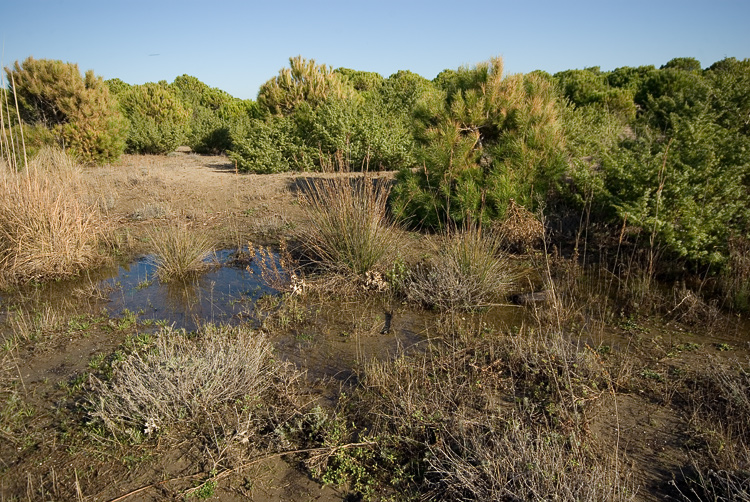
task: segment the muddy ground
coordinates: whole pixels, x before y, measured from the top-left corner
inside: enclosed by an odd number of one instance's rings
[[[205,455],[190,443],[122,448],[112,444],[99,444],[81,431],[80,395],[93,359],[105,357],[128,339],[158,329],[153,323],[139,322],[138,316],[108,316],[106,296],[93,294],[90,285],[65,284],[54,306],[37,287],[0,295],[4,367],[0,368],[6,400],[0,442],[0,500],[158,501],[182,499],[184,492],[206,477]],[[249,242],[274,244],[307,224],[297,196],[307,174],[293,173],[258,175],[237,173],[232,163],[223,156],[200,156],[184,151],[165,156],[125,156],[114,165],[88,169],[88,174],[112,228],[118,254],[112,261],[126,262],[149,251],[148,229],[177,219],[213,235],[218,248],[241,248]],[[588,335],[587,343],[614,348],[627,347],[641,358],[629,369],[631,378],[643,382],[600,402],[589,427],[603,451],[618,451],[619,460],[631,474],[637,501],[661,500],[670,495],[670,480],[691,462],[685,447],[690,418],[673,406],[673,395],[666,398],[662,378],[722,358],[747,359],[750,339],[744,320],[728,318],[718,330],[670,320],[626,320]],[[418,345],[430,335],[434,315],[397,305],[345,305],[318,298],[307,312],[314,312],[306,330],[278,337],[274,342],[284,358],[309,374],[311,399],[332,402],[351,374],[351,368],[369,357],[387,358],[404,346]],[[298,457],[259,453],[248,465],[219,481],[211,500],[347,501],[348,491],[324,486],[299,467]],[[487,319],[509,330],[534,318],[533,309],[512,307]],[[20,332],[35,334],[31,337],[13,338]],[[394,173],[377,173],[387,181]],[[420,248],[419,237],[413,236],[415,249]]]

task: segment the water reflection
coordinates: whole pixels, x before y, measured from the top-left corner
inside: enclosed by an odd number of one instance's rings
[[[145,257],[119,269],[117,275],[103,282],[105,286],[111,288],[107,309],[111,315],[120,315],[126,310],[138,313],[141,319],[163,320],[178,327],[190,330],[196,329],[202,321],[222,324],[239,322],[246,317],[255,300],[265,294],[273,294],[277,292],[262,280],[260,270],[253,259],[247,267],[226,266],[234,251],[223,250],[216,253],[218,266],[197,278],[183,282],[160,283],[156,277],[156,268],[151,257]]]

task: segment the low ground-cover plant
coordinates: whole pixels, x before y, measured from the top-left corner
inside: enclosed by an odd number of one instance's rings
[[[595,456],[586,429],[592,405],[608,395],[609,375],[594,352],[551,331],[536,332],[531,329],[518,336],[503,337],[457,323],[448,342],[434,342],[425,352],[403,355],[392,361],[367,363],[359,376],[360,385],[344,400],[334,421],[321,427],[317,415],[310,425],[319,442],[344,444],[356,437],[360,442],[359,447],[338,450],[336,455],[310,458],[310,465],[328,481],[343,484],[371,500],[389,496],[396,500],[427,498],[434,500],[544,500],[558,497],[562,500],[632,500],[635,492],[626,472],[616,467],[616,455]]]
[[[74,276],[87,269],[102,263],[103,257],[100,246],[106,236],[106,226],[96,203],[88,202],[81,170],[65,153],[57,149],[44,149],[30,163],[29,167],[16,173],[11,171],[7,164],[0,165],[0,283],[20,283],[35,280],[40,281]]]
[[[228,425],[238,413],[249,421],[249,410],[260,407],[283,376],[282,367],[273,362],[271,344],[262,333],[253,331],[245,327],[216,327],[208,325],[194,335],[164,327],[156,336],[153,345],[134,351],[112,365],[111,377],[107,379],[91,378],[90,415],[116,437],[139,439],[154,433],[187,426],[201,429],[211,423]]]

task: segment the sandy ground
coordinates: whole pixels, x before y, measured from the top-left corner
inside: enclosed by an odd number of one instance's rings
[[[101,200],[101,204],[112,221],[139,236],[139,227],[152,226],[162,220],[182,219],[197,227],[204,227],[215,235],[218,245],[240,246],[250,238],[274,240],[281,233],[305,224],[305,214],[298,201],[299,188],[311,179],[334,176],[323,173],[246,174],[237,172],[231,161],[223,156],[205,156],[182,151],[165,156],[124,155],[119,162],[105,167],[90,168],[90,178]],[[373,173],[376,178],[392,179],[394,172]]]

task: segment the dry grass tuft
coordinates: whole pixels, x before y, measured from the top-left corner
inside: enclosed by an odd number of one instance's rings
[[[14,173],[5,162],[0,167],[0,283],[13,284],[69,277],[102,263],[104,259],[99,247],[106,235],[106,229],[97,204],[86,203],[83,175],[79,167],[61,150],[45,148],[30,162],[29,167]]]
[[[192,228],[186,224],[176,223],[150,232],[150,237],[153,244],[158,277],[160,281],[165,282],[184,280],[194,277],[206,271],[211,265],[205,261],[214,250],[214,241],[207,233]]]
[[[462,230],[454,230],[438,237],[433,242],[434,256],[431,261],[416,268],[406,289],[407,297],[413,302],[443,310],[480,308],[497,302],[499,298],[505,296],[517,278],[514,268],[501,251],[501,243],[493,233],[483,232],[480,226],[470,225]]]
[[[390,188],[387,184],[377,181],[366,174],[361,177],[340,176],[306,182],[303,187],[304,193],[301,197],[301,202],[310,221],[309,227],[303,231],[300,237],[308,258],[325,270],[360,276],[367,272],[386,268],[387,261],[394,255],[398,245],[398,234],[388,215],[387,204]]]

